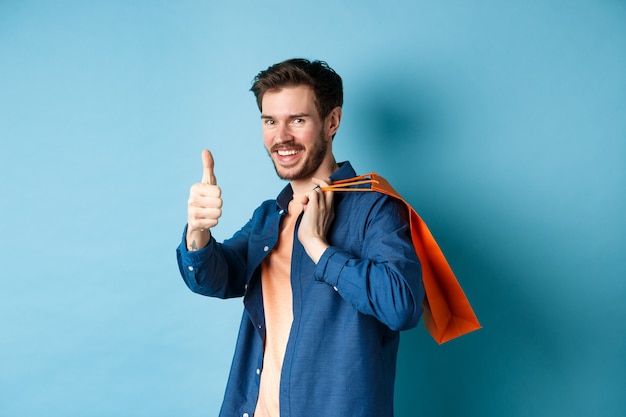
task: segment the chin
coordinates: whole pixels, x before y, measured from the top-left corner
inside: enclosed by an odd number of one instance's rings
[[[275,170],[279,178],[289,181],[293,180],[297,180],[306,177],[306,176],[301,167],[286,168],[280,167],[275,164]]]

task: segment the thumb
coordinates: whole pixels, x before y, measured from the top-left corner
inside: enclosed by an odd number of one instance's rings
[[[217,185],[216,180],[214,173],[214,160],[210,151],[205,149],[202,152],[203,170],[202,183],[206,184]]]

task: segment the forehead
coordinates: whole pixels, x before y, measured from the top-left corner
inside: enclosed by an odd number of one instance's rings
[[[314,92],[311,87],[303,85],[292,86],[266,91],[262,98],[261,107],[263,115],[272,116],[303,114],[317,115],[317,111]]]

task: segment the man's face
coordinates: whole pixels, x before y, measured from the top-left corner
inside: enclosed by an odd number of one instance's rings
[[[262,101],[262,115],[264,144],[274,164],[277,173],[280,178],[288,180],[299,180],[313,177],[326,158],[333,158],[330,144],[332,139],[325,131],[324,123],[320,118],[314,99],[314,91],[309,86],[296,86],[265,92]]]

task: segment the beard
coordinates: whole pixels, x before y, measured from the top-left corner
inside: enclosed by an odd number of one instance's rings
[[[325,159],[329,144],[332,139],[325,137],[320,131],[319,140],[314,143],[316,144],[307,150],[307,154],[303,160],[299,162],[299,166],[293,167],[286,170],[275,162],[272,156],[276,150],[282,147],[279,145],[275,145],[267,152],[272,160],[276,172],[279,178],[289,181],[311,177],[320,166]],[[304,147],[296,145],[297,146],[290,146],[293,147],[304,150]],[[282,169],[286,172],[281,172]]]

